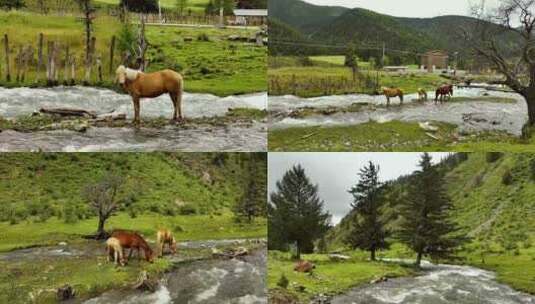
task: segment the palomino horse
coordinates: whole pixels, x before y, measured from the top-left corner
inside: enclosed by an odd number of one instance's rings
[[[428,99],[428,95],[426,91],[427,90],[421,89],[423,88],[418,88],[418,101],[427,101]]]
[[[402,90],[398,88],[390,88],[382,87],[383,95],[385,95],[387,99],[387,107],[390,106],[390,98],[397,97],[401,98],[400,99],[400,105],[404,104],[403,103],[404,94]]]
[[[169,69],[152,73],[147,73],[127,68],[121,64],[116,71],[117,81],[127,93],[129,93],[133,100],[135,116],[134,121],[136,124],[140,124],[140,98],[154,98],[167,93],[169,94],[173,103],[174,107],[173,121],[183,121],[182,108],[182,99],[184,84],[183,77],[176,72]]]
[[[173,255],[174,254],[176,253],[176,241],[172,234],[170,230],[166,229],[160,229],[157,233],[157,241],[158,247],[159,257],[162,257],[164,252],[164,246],[167,244]]]
[[[123,254],[123,250],[120,244],[120,243],[119,239],[112,237],[111,237],[107,239],[106,244],[106,248],[108,257],[107,258],[107,259],[109,263],[112,259],[113,260],[115,264],[123,266],[125,265],[125,262]]]
[[[129,248],[130,250],[128,257],[129,260],[131,256],[134,249],[138,251],[138,257],[140,257],[140,250],[143,250],[146,261],[152,263],[154,259],[154,255],[152,250],[145,240],[144,240],[142,236],[137,233],[132,231],[122,230],[116,230],[112,232],[111,237],[118,239],[122,248]]]
[[[453,97],[453,85],[449,84],[451,85],[444,85],[436,89],[435,105],[440,99],[440,101],[442,104],[446,98],[447,99],[449,100],[452,95]]]

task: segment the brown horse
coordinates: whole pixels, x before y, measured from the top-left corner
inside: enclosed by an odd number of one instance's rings
[[[136,232],[124,230],[116,230],[112,232],[111,237],[118,239],[122,248],[129,248],[130,250],[128,257],[129,260],[131,256],[133,251],[133,250],[137,250],[139,258],[140,254],[140,250],[143,250],[146,261],[152,263],[154,259],[154,254],[152,250],[143,237]]]
[[[178,73],[169,69],[152,73],[147,73],[127,68],[121,65],[116,70],[117,81],[126,92],[130,94],[133,100],[135,116],[133,121],[138,125],[140,122],[140,98],[154,98],[167,93],[169,94],[173,103],[174,107],[173,121],[183,121],[182,108],[182,99],[184,84],[183,77]]]
[[[170,230],[166,229],[160,229],[157,233],[157,241],[158,247],[159,257],[163,257],[164,247],[167,244],[172,253],[175,254],[176,252],[176,241],[172,234]]]
[[[440,99],[441,104],[442,103],[447,99],[449,100],[453,94],[453,85],[449,84],[451,85],[444,85],[436,89],[435,105]]]
[[[397,88],[390,88],[382,87],[383,95],[385,95],[387,99],[387,107],[391,106],[390,105],[390,98],[397,97],[401,98],[400,99],[400,105],[404,104],[403,103],[404,93],[401,89]]]

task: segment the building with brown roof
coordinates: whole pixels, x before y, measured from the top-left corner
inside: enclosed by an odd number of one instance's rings
[[[448,67],[448,61],[449,57],[447,52],[446,51],[438,50],[431,50],[421,55],[421,65],[426,69],[431,72],[433,72],[433,66],[437,69],[447,69]]]

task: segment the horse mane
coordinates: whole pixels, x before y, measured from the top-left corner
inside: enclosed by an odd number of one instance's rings
[[[125,69],[126,78],[131,81],[132,81],[136,80],[139,74],[143,72],[136,70],[128,68]]]

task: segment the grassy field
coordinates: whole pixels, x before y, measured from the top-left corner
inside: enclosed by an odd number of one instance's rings
[[[310,127],[269,130],[269,151],[296,151],[346,152],[367,151],[380,151],[385,152],[396,151],[400,152],[407,151],[427,151],[431,152],[446,151],[467,152],[490,151],[513,152],[532,152],[535,148],[535,139],[524,140],[502,133],[482,133],[461,138],[456,133],[454,125],[436,122],[431,124],[439,127],[439,131],[433,135],[439,139],[430,137],[427,132],[420,128],[418,123],[412,123],[395,121],[384,123],[371,122],[353,126],[329,127]]]
[[[124,212],[111,218],[107,224],[106,229],[127,229],[139,231],[149,239],[155,242],[157,229],[166,228],[173,230],[176,241],[236,238],[257,238],[266,237],[267,233],[266,219],[260,218],[252,224],[240,224],[235,222],[232,214],[213,215],[165,216],[160,214],[150,213],[142,214],[133,218]],[[54,245],[63,241],[79,241],[83,235],[90,235],[96,231],[97,219],[93,218],[80,221],[74,224],[70,224],[56,218],[52,218],[43,223],[29,220],[13,225],[7,222],[0,223],[0,228],[3,232],[0,242],[0,252],[36,246]]]
[[[302,259],[315,263],[316,267],[312,275],[293,271],[295,263],[290,257],[290,254],[276,251],[270,251],[268,258],[268,287],[272,294],[288,294],[304,303],[308,303],[314,296],[321,293],[327,295],[336,295],[362,284],[366,284],[372,280],[384,277],[392,277],[407,276],[415,274],[415,270],[410,267],[405,267],[398,264],[378,262],[371,262],[367,260],[368,254],[360,251],[350,252],[343,252],[351,256],[350,260],[342,262],[331,261],[327,255],[315,254],[303,255]],[[286,289],[280,288],[277,284],[283,274],[288,280],[290,285]],[[295,288],[299,286],[304,287],[304,291],[299,291]]]
[[[193,92],[211,93],[222,96],[263,91],[266,91],[266,68],[267,48],[247,43],[236,43],[227,41],[227,36],[234,35],[250,37],[254,35],[255,30],[195,28],[184,28],[149,26],[147,30],[147,38],[151,46],[148,52],[149,72],[166,68],[174,69],[184,74],[186,91]],[[9,35],[11,48],[11,59],[14,63],[15,52],[20,45],[32,44],[36,50],[38,33],[43,33],[46,41],[57,41],[61,44],[70,46],[71,54],[75,54],[78,63],[77,70],[78,81],[83,77],[83,71],[79,63],[82,62],[84,46],[83,24],[74,17],[46,16],[25,12],[0,12],[0,33]],[[114,88],[114,75],[109,73],[109,47],[112,35],[118,35],[120,23],[114,18],[99,15],[95,20],[96,53],[102,56],[104,75],[104,83],[98,83],[96,73],[93,74],[92,84]],[[0,85],[7,86],[35,85],[35,61],[24,83],[6,82],[2,68]],[[119,63],[121,54],[116,51],[113,71]],[[61,67],[58,80],[63,81],[63,68]],[[0,51],[0,60],[4,63],[4,53]],[[12,79],[16,75],[12,66]],[[41,79],[45,78],[43,71]]]
[[[373,94],[379,88],[383,86],[388,87],[400,87],[406,94],[415,93],[420,88],[427,90],[433,90],[440,85],[450,81],[435,74],[401,74],[382,72],[378,73],[374,71],[363,69],[355,81],[349,68],[334,65],[332,66],[318,65],[320,66],[299,66],[272,68],[268,69],[269,89],[270,95],[285,95],[290,94],[302,97],[313,97],[329,95],[339,95],[355,93],[360,93]],[[325,62],[336,60],[328,57]]]

